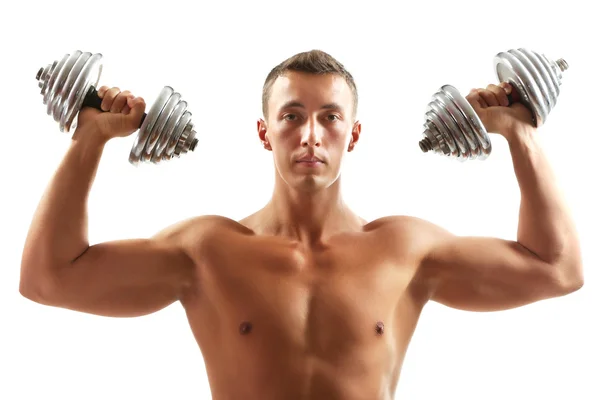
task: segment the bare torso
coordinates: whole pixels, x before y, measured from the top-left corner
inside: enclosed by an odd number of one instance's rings
[[[91,245],[88,238],[86,202],[106,141],[131,134],[139,127],[145,105],[144,101],[116,88],[100,88],[103,109],[112,111],[81,110],[73,140],[34,215],[23,251],[19,292],[37,303],[100,315],[123,317],[147,315],[180,300],[204,358],[213,400],[313,400],[392,400],[405,354],[423,307],[429,299],[457,309],[480,311],[504,310],[571,293],[583,285],[582,261],[577,233],[530,125],[531,114],[524,108],[496,106],[509,103],[505,89],[494,85],[471,91],[467,98],[490,132],[498,132],[508,140],[522,199],[516,240],[471,236],[459,237],[417,218],[390,217],[367,223],[355,216],[342,202],[339,174],[343,154],[352,150],[360,135],[360,124],[354,120],[354,95],[344,75],[291,73],[276,79],[269,89],[270,118],[258,121],[257,130],[263,147],[273,153],[277,172],[272,198],[258,213],[239,222],[221,217],[199,217],[169,226],[152,238],[110,241]]]
[[[376,222],[366,225],[361,231],[338,234],[326,242],[308,248],[287,238],[259,234],[239,223],[215,216],[215,226],[198,247],[190,250],[198,268],[196,283],[187,290],[182,300],[193,332],[203,354],[210,383],[213,399],[320,399],[369,400],[393,398],[405,353],[426,297],[414,281],[418,246],[411,242],[411,232],[392,233],[385,222]]]

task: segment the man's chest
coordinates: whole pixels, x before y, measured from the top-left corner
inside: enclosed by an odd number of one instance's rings
[[[403,309],[412,305],[407,289],[414,274],[414,267],[378,248],[377,243],[355,239],[344,243],[335,243],[322,248],[308,249],[280,240],[252,240],[233,242],[226,250],[219,247],[207,256],[201,269],[199,286],[215,324],[224,335],[238,335],[260,341],[266,346],[293,346],[327,358],[379,342],[390,344],[400,334]]]

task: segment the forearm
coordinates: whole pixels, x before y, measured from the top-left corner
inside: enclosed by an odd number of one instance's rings
[[[22,279],[42,279],[54,266],[66,265],[86,250],[88,246],[87,207],[88,196],[95,177],[101,156],[106,142],[92,132],[76,131],[70,146],[51,180],[38,205],[33,217],[24,247],[21,266],[22,270]]]
[[[566,264],[579,267],[579,245],[577,233],[567,205],[558,185],[550,164],[536,138],[537,133],[532,130],[525,133],[515,135],[508,141],[513,161],[514,169],[521,193],[521,199],[517,241],[544,261],[550,264]]]

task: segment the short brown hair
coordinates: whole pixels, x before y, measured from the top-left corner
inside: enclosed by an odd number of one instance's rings
[[[277,78],[283,75],[288,71],[304,72],[314,74],[337,74],[341,76],[345,79],[351,90],[353,95],[353,114],[355,117],[358,106],[358,95],[356,85],[353,77],[342,64],[329,54],[320,50],[309,51],[298,53],[285,60],[271,70],[266,79],[263,86],[262,101],[262,106],[263,114],[266,118],[268,114],[268,102],[273,84]]]

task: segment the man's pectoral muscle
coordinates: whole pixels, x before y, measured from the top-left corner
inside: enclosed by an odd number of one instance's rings
[[[32,277],[22,280],[21,291],[24,296],[43,304],[98,315],[116,317],[132,317],[150,314],[166,307],[179,299],[185,288],[192,283],[195,269],[194,263],[185,250],[184,236],[190,233],[178,224],[162,231],[152,238],[111,241],[90,246],[79,256],[69,264],[44,268],[45,271],[53,271],[42,277]]]
[[[453,308],[471,311],[495,311],[515,308],[545,299],[561,296],[573,291],[557,266],[546,262],[518,242],[490,237],[456,236],[432,224],[423,221],[430,250],[424,255],[418,273],[429,285],[432,300]]]

